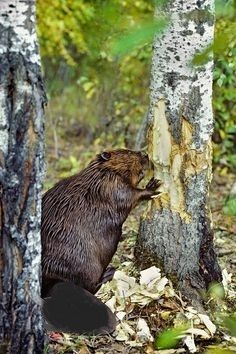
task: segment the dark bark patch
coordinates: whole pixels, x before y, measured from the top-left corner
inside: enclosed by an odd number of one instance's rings
[[[212,283],[217,282],[222,282],[222,276],[221,271],[219,265],[217,261],[215,250],[213,246],[213,233],[211,229],[210,224],[205,215],[199,215],[199,227],[202,235],[199,253],[199,272],[203,278],[207,289]]]
[[[193,31],[191,30],[184,30],[180,32],[180,35],[185,36],[192,35],[193,33]]]

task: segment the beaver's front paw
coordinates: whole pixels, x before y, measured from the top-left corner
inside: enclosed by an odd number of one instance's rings
[[[157,191],[157,189],[161,186],[162,182],[159,180],[153,177],[152,179],[151,177],[151,179],[146,186],[146,190],[148,190],[153,192]]]

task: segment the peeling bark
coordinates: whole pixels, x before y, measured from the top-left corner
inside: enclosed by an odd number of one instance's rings
[[[1,272],[0,285],[0,352],[9,353],[42,353],[44,346],[44,332],[41,311],[40,289],[41,257],[40,225],[41,219],[41,188],[43,173],[43,123],[45,96],[40,66],[40,59],[35,28],[35,1],[19,0],[3,0],[0,5],[0,102],[1,106],[0,115],[0,215],[1,234],[0,243],[0,268]]]
[[[221,273],[214,250],[211,217],[208,200],[209,186],[211,179],[211,139],[213,123],[212,104],[212,76],[213,60],[209,60],[205,65],[194,67],[190,64],[194,56],[212,43],[214,27],[214,9],[213,0],[192,0],[185,2],[181,0],[167,2],[163,10],[170,18],[170,25],[160,38],[155,40],[152,67],[151,94],[147,139],[149,154],[155,165],[155,177],[163,181],[163,194],[152,202],[142,220],[136,250],[139,259],[153,258],[178,285],[184,294],[199,301],[199,293],[205,290],[211,282],[221,281]]]

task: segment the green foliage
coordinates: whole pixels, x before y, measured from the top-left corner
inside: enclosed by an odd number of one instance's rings
[[[93,59],[97,60],[100,55],[104,58],[107,58],[110,48],[111,40],[120,35],[138,27],[145,21],[147,24],[154,23],[152,19],[153,6],[152,2],[146,1],[137,1],[133,2],[130,0],[123,1],[113,0],[112,1],[104,0],[95,1],[91,0],[78,0],[80,1],[69,0],[65,1],[61,0],[38,0],[37,10],[39,19],[38,23],[38,27],[41,49],[43,57],[50,57],[52,60],[65,59],[69,65],[76,65],[83,55],[87,55],[89,59]],[[139,36],[135,39],[139,40]]]
[[[157,20],[152,20],[147,23],[142,23],[139,27],[132,30],[125,34],[123,34],[121,38],[114,43],[112,50],[113,55],[117,55],[122,56],[129,54],[132,50],[136,49],[138,45],[141,45],[152,42],[154,35],[160,34],[164,30],[168,23],[167,19],[161,18]]]
[[[227,328],[231,336],[236,337],[236,314],[233,315],[225,317],[223,322],[224,322],[225,327]]]
[[[126,146],[132,146],[140,124],[147,111],[149,99],[149,83],[152,39],[155,32],[161,32],[169,22],[161,17],[153,21],[154,5],[162,6],[165,0],[150,1],[146,0],[125,0],[121,1],[115,0],[75,0],[38,0],[37,4],[38,18],[38,29],[43,65],[47,82],[47,89],[50,100],[50,114],[52,118],[53,126],[60,136],[69,134],[69,127],[76,125],[89,127],[94,137],[102,136],[109,138],[107,143],[113,146],[115,141]],[[225,168],[236,168],[236,54],[236,40],[235,1],[216,0],[217,16],[214,48],[215,64],[214,77],[213,104],[215,115],[215,129],[213,137],[214,145],[214,159],[215,163]],[[204,53],[200,53],[197,60],[204,60],[213,49],[208,47]]]
[[[224,289],[222,285],[223,284],[217,283],[212,283],[209,288],[208,291],[208,296],[213,299],[216,300],[223,300],[225,295]]]
[[[70,54],[75,51],[72,49],[76,47],[76,52],[80,55],[88,52],[88,46],[83,30],[87,22],[91,21],[94,16],[94,8],[91,3],[82,0],[78,1],[69,0],[65,1],[59,0],[39,0],[37,4],[37,9],[39,20],[39,24],[38,28],[41,46],[41,53],[43,57],[51,57],[52,60],[56,61],[59,57],[63,58],[71,65],[75,64],[74,57]]]
[[[154,6],[152,2],[143,0],[134,2],[130,0],[122,1],[115,0],[109,1],[68,1],[54,0],[50,1],[38,0],[38,29],[44,69],[47,80],[47,90],[50,97],[50,113],[61,137],[66,126],[71,126],[78,123],[88,125],[95,136],[99,136],[105,129],[113,132],[113,141],[119,139],[124,146],[128,140],[134,141],[138,126],[146,112],[148,101],[148,83],[150,72],[151,42],[150,37],[160,24],[153,21],[153,14]],[[117,42],[117,47],[126,33],[132,33],[136,38],[131,38],[133,50],[118,61],[118,55],[112,56],[111,49]],[[145,35],[139,39],[141,24],[146,24]],[[147,34],[150,38],[145,38]]]
[[[222,348],[210,348],[212,349],[208,349],[205,353],[206,354],[235,354],[235,351],[233,350]]]
[[[222,315],[221,313],[220,317],[221,319],[221,323],[219,323],[220,326],[224,333],[228,333],[230,336],[235,337],[236,335],[236,314],[231,315],[229,314]],[[231,354],[235,353],[235,350],[233,348],[232,350],[228,348],[223,348],[219,346],[212,346],[206,350],[205,354]]]
[[[228,199],[223,209],[225,214],[231,216],[236,216],[236,196],[233,197]]]
[[[155,341],[154,345],[156,349],[168,349],[175,348],[181,339],[184,332],[186,328],[178,327],[179,328],[175,328],[169,329],[165,331],[158,335]]]
[[[213,51],[215,62],[213,96],[213,105],[215,113],[215,131],[213,136],[214,146],[214,161],[222,166],[230,168],[236,168],[236,89],[235,91],[236,83],[236,41],[235,37],[236,29],[236,3],[232,0],[225,2],[218,0],[216,3],[216,13],[217,17],[214,43],[202,52],[197,54],[193,59],[193,65],[201,65],[208,61]]]
[[[215,57],[214,83],[213,92],[213,106],[215,113],[215,131],[213,136],[214,146],[214,156],[215,162],[229,168],[236,168],[236,88],[236,41],[235,37],[236,27],[236,6],[235,1],[230,0],[226,3],[218,0],[216,4],[218,19],[216,26],[216,35],[214,47]]]

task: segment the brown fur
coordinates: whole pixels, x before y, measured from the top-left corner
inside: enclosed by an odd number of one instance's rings
[[[122,233],[122,226],[132,208],[141,200],[150,198],[158,187],[160,183],[152,178],[145,189],[138,189],[137,186],[149,164],[148,158],[141,153],[120,149],[101,154],[84,169],[77,174],[59,182],[43,196],[42,231],[42,256],[43,292],[47,292],[47,286],[59,280],[71,281],[76,284],[81,286],[92,293],[96,292],[98,285],[102,280],[105,271],[115,252]]]

